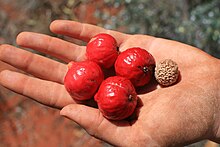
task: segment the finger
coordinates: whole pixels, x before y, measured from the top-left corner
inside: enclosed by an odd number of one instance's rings
[[[61,83],[63,83],[63,81],[65,74],[67,70],[67,66],[64,64],[58,62],[30,52],[16,48],[16,47],[9,45],[1,45],[0,48],[0,60],[1,60],[15,67],[33,75],[40,78],[56,82]]]
[[[17,37],[17,44],[23,47],[29,48],[48,54],[62,60],[66,62],[69,62],[73,60],[76,61],[84,60],[85,52],[85,47],[81,46],[62,40],[58,38],[53,37],[46,35],[36,33],[28,32],[21,32]]]
[[[51,31],[55,33],[68,36],[88,42],[92,37],[99,33],[107,33],[113,36],[117,41],[118,45],[120,45],[126,38],[127,40],[128,35],[116,31],[108,30],[105,29],[100,27],[84,23],[74,22],[76,21],[62,20],[56,20],[52,22],[50,26]]]
[[[19,70],[14,67],[4,62],[0,61],[0,72],[4,70],[10,70],[17,71]]]
[[[91,135],[95,137],[117,145],[123,144],[123,139],[124,141],[126,137],[120,134],[127,133],[129,133],[129,129],[130,127],[129,123],[125,121],[118,121],[112,122],[104,118],[103,116],[98,109],[97,109],[83,105],[73,104],[66,106],[61,110],[60,114],[72,120],[77,123],[81,126]]]
[[[0,73],[0,84],[1,84],[5,87],[17,93],[24,95],[33,99],[43,104],[54,107],[59,108],[61,108],[66,105],[73,103],[75,103],[74,101],[66,91],[64,86],[60,84],[54,82],[48,81],[43,80],[28,76],[20,73],[14,72],[7,70],[5,70]]]

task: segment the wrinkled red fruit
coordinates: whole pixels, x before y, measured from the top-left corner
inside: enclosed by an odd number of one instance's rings
[[[80,62],[71,62],[68,64],[68,68],[69,68],[64,80],[64,84],[66,89],[69,93],[73,99],[78,100],[87,100],[93,97],[97,91],[100,85],[104,78],[103,72],[102,71],[98,64],[92,61],[84,61]]]
[[[115,39],[110,35],[109,34],[105,34],[101,33],[103,34],[99,34],[93,37],[87,45],[86,51],[87,59],[95,62],[100,65],[100,66],[105,68],[109,68],[113,66],[116,59],[118,55],[117,47],[117,43]]]
[[[95,101],[97,102],[99,109],[102,113],[105,118],[112,120],[121,120],[126,118],[130,116],[134,111],[137,104],[137,95],[135,91],[135,89],[131,82],[127,79],[123,77],[118,76],[114,76],[108,78],[102,82],[98,91],[95,96]]]
[[[116,75],[122,76],[127,78],[132,82],[135,87],[142,86],[143,86],[148,83],[152,77],[154,68],[155,66],[155,61],[153,57],[150,53],[143,49],[136,47],[132,48],[130,48],[126,50],[120,54],[115,62],[115,67]]]

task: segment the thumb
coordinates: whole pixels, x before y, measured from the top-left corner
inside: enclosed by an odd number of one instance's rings
[[[89,134],[95,137],[105,141],[111,144],[116,144],[118,145],[122,143],[121,138],[122,135],[125,130],[128,123],[123,121],[110,121],[103,117],[103,116],[99,110],[98,109],[83,105],[75,104],[71,104],[66,106],[60,111],[60,115],[61,115],[75,122],[85,129]]]
[[[75,122],[85,129],[89,134],[94,135],[97,130],[94,130],[97,128],[94,126],[99,126],[102,121],[103,121],[104,117],[100,114],[99,110],[94,108],[79,104],[71,104],[66,106],[60,111],[60,115],[61,115]]]

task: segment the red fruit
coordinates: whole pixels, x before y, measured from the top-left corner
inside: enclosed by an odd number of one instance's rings
[[[102,113],[105,118],[112,120],[121,120],[126,118],[130,116],[134,111],[136,107],[137,103],[137,95],[135,91],[135,89],[132,84],[129,80],[123,77],[118,76],[114,76],[108,78],[102,82],[98,91],[95,96],[95,101],[97,102],[99,109]]]
[[[86,51],[87,59],[95,62],[100,65],[100,66],[105,68],[109,68],[113,66],[116,59],[118,55],[117,47],[117,43],[116,41],[111,35],[107,34],[99,34],[95,36],[94,36],[87,45]]]
[[[116,75],[122,76],[127,78],[132,82],[135,87],[139,86],[143,86],[148,83],[152,77],[154,68],[155,66],[155,61],[153,57],[150,53],[143,49],[136,47],[134,47],[126,50],[120,54],[115,62],[115,67]]]
[[[87,100],[93,97],[98,89],[99,85],[100,85],[104,78],[103,72],[102,71],[98,64],[92,61],[83,61],[81,62],[70,62],[68,65],[68,72],[67,72],[64,80],[64,84],[66,89],[69,93],[73,99],[78,100]]]

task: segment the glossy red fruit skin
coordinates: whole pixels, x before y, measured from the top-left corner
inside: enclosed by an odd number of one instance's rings
[[[149,52],[144,49],[138,47],[134,47],[126,50],[120,54],[115,62],[115,67],[116,75],[122,76],[127,78],[132,82],[135,87],[143,86],[147,84],[148,84],[151,79],[152,78],[155,66],[155,61],[153,57]]]
[[[68,64],[68,68],[69,68],[65,76],[64,80],[64,84],[66,89],[73,99],[80,101],[91,99],[95,94],[97,92],[98,88],[103,80],[104,80],[104,76],[102,71],[98,64],[92,61],[83,61],[81,62],[71,62]]]
[[[137,94],[134,87],[131,82],[127,79],[123,77],[118,76],[114,76],[108,78],[103,81],[99,88],[99,89],[94,98],[98,105],[99,110],[102,112],[103,116],[110,120],[121,120],[126,118],[130,116],[134,111],[136,107],[137,103]]]
[[[87,45],[86,49],[86,53],[87,59],[95,62],[101,66],[101,67],[105,68],[109,68],[113,66],[115,61],[117,58],[118,54],[117,47],[117,43],[115,39],[115,38],[108,34],[101,33],[93,37]]]

